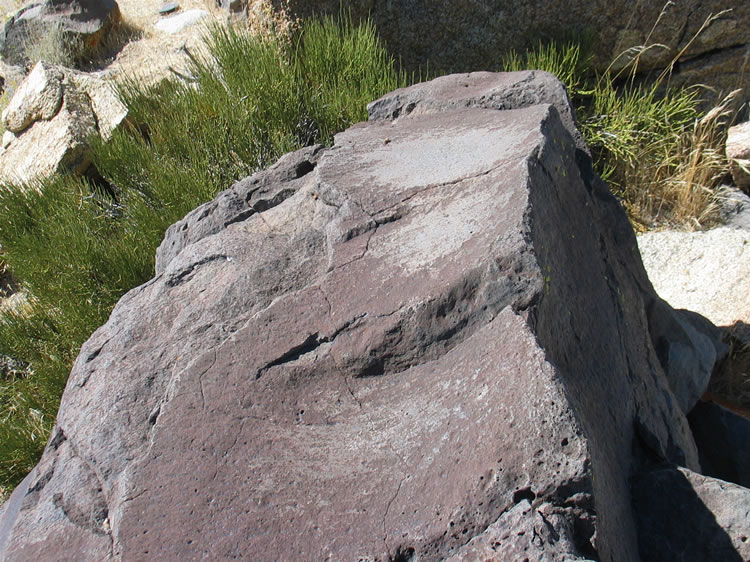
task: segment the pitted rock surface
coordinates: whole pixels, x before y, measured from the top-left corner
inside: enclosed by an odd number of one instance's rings
[[[654,294],[639,258],[635,237],[620,206],[591,172],[587,154],[577,146],[554,105],[538,104],[516,109],[464,108],[360,124],[337,136],[333,148],[312,147],[287,155],[275,166],[237,184],[172,227],[160,249],[156,278],[124,296],[107,323],[84,345],[71,374],[50,444],[21,495],[20,509],[0,516],[0,546],[9,560],[57,557],[61,543],[70,558],[107,559],[427,560],[486,555],[503,540],[509,553],[552,560],[639,560],[639,534],[629,482],[655,460],[700,471],[695,443],[679,403],[679,363],[668,378],[654,345],[680,345],[686,355],[698,348],[685,333],[670,334],[678,316]]]

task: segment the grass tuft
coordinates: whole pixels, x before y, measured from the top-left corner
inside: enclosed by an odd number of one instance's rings
[[[555,73],[566,86],[578,115],[579,127],[591,150],[596,170],[610,185],[614,193],[620,197],[635,227],[640,230],[667,226],[692,229],[709,227],[718,220],[718,203],[723,194],[720,185],[728,170],[728,163],[723,155],[726,127],[733,114],[737,92],[733,92],[707,113],[702,113],[699,88],[665,89],[662,82],[668,77],[663,75],[652,85],[637,85],[634,80],[635,69],[628,66],[613,75],[609,70],[601,76],[587,74],[587,58],[575,44],[558,45],[542,45],[523,56],[512,52],[503,59],[504,70],[539,69]],[[635,66],[646,48],[627,53]],[[616,79],[624,73],[629,75],[625,82]]]

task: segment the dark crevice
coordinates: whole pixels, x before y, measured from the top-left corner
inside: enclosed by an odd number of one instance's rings
[[[232,224],[244,221],[256,213],[255,209],[251,208],[243,211],[239,213],[223,223],[223,227],[225,228]]]
[[[389,501],[386,507],[383,517],[383,540],[390,559],[395,561],[397,559],[395,557],[391,557],[390,553],[390,549],[388,546],[387,538],[388,534],[387,529],[387,517],[390,509],[392,505],[397,498],[403,484],[408,477],[404,475],[401,479],[393,496]]]
[[[248,204],[256,213],[261,213],[277,206],[296,193],[298,189],[281,189],[271,197],[267,198],[258,197],[256,201],[251,201],[252,197],[257,192],[253,192],[249,194],[246,200]]]
[[[395,553],[390,559],[393,562],[413,562],[417,560],[414,547],[404,547],[400,546]]]
[[[516,491],[513,495],[513,503],[517,504],[522,501],[526,500],[530,503],[536,499],[536,495],[531,488],[525,488]]]
[[[320,338],[318,332],[309,335],[301,344],[293,347],[276,359],[268,363],[257,372],[255,378],[259,379],[267,370],[280,365],[298,360],[302,356],[311,352],[318,348],[321,344],[328,340],[324,338]]]
[[[228,256],[223,254],[214,254],[205,257],[193,263],[174,274],[167,276],[165,280],[165,283],[168,287],[173,288],[190,279],[195,272],[199,267],[211,262],[223,259],[224,260],[229,260]]]
[[[727,51],[736,50],[743,50],[748,48],[749,44],[745,43],[739,43],[716,48],[705,51],[695,55],[683,58],[681,63],[698,63]]]

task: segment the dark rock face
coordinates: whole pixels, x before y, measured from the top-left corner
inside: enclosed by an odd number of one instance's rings
[[[120,10],[115,0],[46,0],[41,3],[36,3],[25,6],[15,15],[7,21],[0,36],[0,56],[11,65],[27,65],[29,62],[26,50],[28,43],[39,42],[52,28],[58,28],[69,34],[69,38],[81,38],[87,47],[98,43],[109,29],[120,20]]]
[[[698,449],[700,461],[704,474],[750,488],[750,420],[740,416],[716,404],[701,401],[690,413],[688,417]]]
[[[681,393],[680,362],[666,364],[673,372],[668,379],[652,340],[656,336],[687,353],[706,353],[681,332],[674,340],[663,329],[676,314],[654,294],[640,262],[635,237],[621,208],[591,171],[588,157],[571,136],[571,123],[549,102],[487,110],[474,102],[439,107],[428,100],[444,81],[405,96],[424,110],[360,124],[337,136],[333,148],[312,147],[287,155],[273,167],[236,184],[170,228],[158,252],[157,277],[122,298],[108,322],[83,346],[68,383],[55,429],[43,459],[0,517],[0,550],[9,561],[65,555],[88,559],[419,560],[492,558],[637,560],[650,532],[631,499],[630,481],[658,462],[700,470],[695,443],[677,397]],[[559,87],[550,76],[469,75],[462,78],[479,96],[488,87],[501,99],[504,85],[541,80],[549,92]],[[371,107],[395,107],[387,98]]]
[[[671,560],[690,562],[702,562],[708,560],[726,562],[739,562],[750,560],[750,517],[748,511],[750,504],[750,490],[724,481],[700,475],[684,468],[662,467],[636,476],[633,481],[633,497],[639,529],[639,544],[641,559],[645,562]]]

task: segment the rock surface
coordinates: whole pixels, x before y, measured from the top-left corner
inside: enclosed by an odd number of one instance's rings
[[[750,560],[750,490],[724,481],[704,476],[683,468],[663,467],[636,476],[633,482],[634,500],[640,532],[639,537],[641,560],[645,562],[662,562],[666,560],[678,560],[686,562],[703,562],[708,560],[727,562]],[[685,525],[685,519],[690,521],[690,525]]]
[[[170,34],[174,34],[197,24],[210,15],[207,11],[198,9],[190,10],[174,15],[162,19],[155,24],[154,28],[159,31]]]
[[[117,3],[113,0],[45,0],[44,2],[28,4],[6,22],[0,37],[0,55],[7,62],[14,65],[27,65],[29,61],[26,50],[30,43],[37,42],[54,27],[73,35],[71,38],[80,38],[87,47],[95,46],[112,27],[119,22],[121,16]]]
[[[748,121],[729,128],[726,144],[726,156],[729,161],[732,178],[737,186],[747,191],[750,191],[750,121]]]
[[[70,171],[79,173],[85,170],[89,162],[88,145],[91,135],[98,135],[105,139],[110,138],[114,130],[127,117],[127,109],[118,98],[109,83],[90,75],[40,61],[19,87],[2,116],[3,124],[8,129],[7,138],[3,137],[3,147],[0,151],[0,181],[30,184],[55,172]]]
[[[750,3],[743,0],[686,0],[678,2],[632,2],[625,0],[574,0],[537,2],[497,0],[478,2],[456,2],[452,0],[409,0],[401,3],[388,0],[351,0],[346,4],[355,19],[370,17],[391,51],[412,70],[429,68],[451,72],[499,69],[502,55],[512,49],[521,50],[536,46],[539,40],[568,40],[572,37],[591,37],[594,47],[594,66],[602,72],[621,54],[631,48],[646,44],[657,45],[640,55],[640,71],[666,67],[687,46],[672,74],[671,85],[692,84],[707,84],[727,93],[737,88],[745,88],[744,101],[749,99],[750,60],[747,55],[750,38]],[[339,15],[339,0],[272,0],[277,10],[288,6],[293,15],[308,16],[320,13]],[[695,41],[690,42],[709,16],[720,14]],[[621,57],[616,63],[624,63],[628,57]]]
[[[333,148],[311,147],[286,156],[275,167],[240,182],[169,229],[159,252],[156,278],[122,298],[108,322],[84,345],[69,380],[52,437],[39,465],[0,515],[0,550],[8,560],[43,559],[61,554],[79,559],[185,559],[208,558],[388,560],[467,558],[492,551],[553,560],[639,560],[639,546],[656,540],[650,528],[638,524],[659,506],[634,509],[629,482],[659,461],[700,471],[697,449],[679,400],[687,376],[664,349],[700,357],[711,334],[699,321],[672,311],[653,291],[639,258],[635,236],[620,206],[596,176],[555,106],[543,103],[497,109],[477,108],[485,89],[497,93],[520,77],[476,75],[462,77],[477,100],[358,125],[337,136]],[[721,494],[712,489],[711,501],[734,537],[738,509],[720,511]],[[424,85],[423,108],[441,87],[440,82]],[[678,481],[661,485],[659,493],[683,492]],[[672,519],[688,528],[688,516]]]
[[[699,232],[687,232],[667,231],[646,233],[637,238],[644,265],[658,294],[673,306],[694,311],[706,317],[718,326],[732,326],[738,324],[741,332],[745,329],[741,325],[750,326],[750,230],[721,227],[712,230]],[[750,332],[743,339],[750,343]]]

